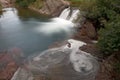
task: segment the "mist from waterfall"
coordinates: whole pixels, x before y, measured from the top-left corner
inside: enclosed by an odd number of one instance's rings
[[[34,29],[39,33],[42,33],[46,35],[50,35],[58,33],[66,33],[70,34],[73,27],[74,27],[74,23],[73,23],[70,21],[60,18],[54,18],[50,19],[50,22],[45,23],[47,22],[43,23],[45,22],[41,23],[43,25],[41,25]]]
[[[71,33],[71,29],[75,26],[74,22],[78,17],[79,13],[80,15],[80,10],[78,9],[71,9],[70,7],[68,8],[67,8],[62,11],[60,16],[55,18],[50,19],[50,22],[46,23],[41,23],[43,24],[41,27],[41,25],[36,28],[36,31],[42,33],[46,35],[50,35],[63,32],[70,34]]]

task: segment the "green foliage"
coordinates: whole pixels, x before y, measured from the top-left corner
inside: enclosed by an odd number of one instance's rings
[[[95,7],[96,1],[97,0],[67,0],[71,2],[72,6],[76,6],[80,8],[80,10],[83,10],[87,12],[91,10],[91,8]]]
[[[73,6],[77,6],[81,8],[79,9],[86,12],[85,17],[88,19],[92,20],[95,24],[97,28],[101,28],[99,32],[99,35],[98,44],[102,51],[106,54],[108,54],[114,51],[116,51],[120,50],[120,8],[119,3],[120,5],[120,0],[70,0],[68,1],[72,1],[71,2]]]
[[[105,28],[100,29],[99,34],[99,39],[98,44],[101,49],[105,54],[109,54],[113,52],[113,51],[117,51],[120,50],[120,8],[117,7],[118,3],[120,3],[120,1],[116,0],[115,1],[111,0],[107,1],[109,0],[98,0],[99,5],[98,5],[100,9],[99,9],[101,14],[98,18],[98,19],[102,17],[107,21],[103,23],[101,22],[103,21],[99,20],[99,21],[102,25],[103,24],[104,27]]]
[[[16,2],[19,6],[23,7],[27,7],[31,4],[37,0],[16,0]]]
[[[99,33],[100,35],[98,43],[99,42],[98,44],[103,52],[105,52],[105,54],[110,54],[110,52],[116,51],[120,50],[120,22],[117,20],[113,20],[115,21],[110,22],[112,21],[106,23],[105,26],[105,28],[100,29]],[[120,18],[119,19],[120,21]]]
[[[40,9],[43,5],[43,0],[16,0],[16,2],[19,6],[24,7],[32,6],[33,7],[37,9]]]

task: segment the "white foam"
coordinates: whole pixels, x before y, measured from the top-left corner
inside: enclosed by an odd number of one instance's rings
[[[70,39],[69,38],[68,43],[70,43],[71,47],[69,48],[73,49],[77,49],[78,50],[80,46],[81,48],[84,44],[85,45],[87,44],[84,42],[72,39]]]
[[[64,19],[58,18],[53,18],[52,17],[51,22],[45,23],[41,23],[43,24],[41,27],[41,25],[34,29],[38,32],[39,32],[43,33],[47,35],[50,35],[55,33],[66,32],[70,32],[71,28],[74,27],[74,24],[71,22]]]
[[[60,15],[59,18],[65,19],[70,21],[73,22],[75,21],[73,20],[77,20],[79,13],[80,15],[80,10],[78,9],[70,9],[70,7],[65,9],[64,9]]]
[[[14,8],[3,8],[2,10],[3,12],[1,16],[0,17],[1,26],[3,23],[5,26],[4,22],[7,23],[7,22],[12,24],[17,23],[21,22],[20,21],[19,18],[17,14],[18,14],[18,11]],[[12,26],[11,25],[11,27],[12,27]]]
[[[73,10],[73,12],[69,20],[70,21],[74,22],[74,20],[77,20],[79,13],[80,15],[80,10],[78,8],[77,10]]]
[[[69,18],[70,11],[70,7],[65,9],[64,9],[60,15],[59,17],[67,20],[68,16]]]
[[[72,51],[70,54],[70,60],[73,65],[74,70],[78,72],[82,72],[83,70],[86,71],[90,71],[93,67],[92,63],[89,58],[90,57],[92,57],[90,54],[80,50],[79,48],[83,46],[84,45],[86,45],[86,43],[84,42],[72,39],[69,39],[68,42],[70,45],[70,46],[66,48],[73,50]]]

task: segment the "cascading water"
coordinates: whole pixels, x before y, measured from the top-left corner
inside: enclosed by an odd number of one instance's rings
[[[73,23],[70,21],[60,18],[53,18],[49,21],[51,22],[49,22],[46,24],[47,23],[42,23],[43,25],[42,27],[41,25],[34,29],[38,32],[40,32],[46,35],[51,35],[55,33],[59,33],[64,32],[70,34],[73,27],[74,27],[74,23]]]
[[[72,28],[77,24],[74,24],[74,22],[78,17],[79,13],[80,15],[80,10],[78,9],[73,9],[69,7],[67,8],[62,11],[60,16],[56,18],[53,18],[49,21],[51,22],[46,23],[48,24],[44,23],[46,24],[42,23],[43,25],[42,27],[41,25],[36,28],[36,31],[41,32],[47,35],[50,35],[54,33],[65,32],[69,33],[71,31],[71,27]]]
[[[65,9],[64,9],[60,15],[59,18],[62,18],[67,20],[69,16],[71,9],[70,11],[70,7]]]
[[[59,17],[60,18],[62,18],[68,20],[72,22],[75,22],[73,21],[77,19],[79,14],[80,14],[80,10],[78,9],[73,9],[69,7],[65,9],[64,9]]]

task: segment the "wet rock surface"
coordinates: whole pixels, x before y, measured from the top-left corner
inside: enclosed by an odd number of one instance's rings
[[[93,39],[94,40],[97,40],[98,36],[98,35],[94,26],[92,23],[93,22],[85,21],[82,25],[82,26],[77,28],[76,32],[73,37],[75,39],[83,41],[87,43],[91,43]]]
[[[13,75],[16,71],[18,68],[20,64],[21,66],[21,54],[22,54],[19,48],[15,48],[5,51],[0,52],[0,80],[10,80],[11,79]]]
[[[28,59],[28,64],[27,62],[25,70],[28,70],[31,74],[32,72],[33,80],[95,80],[95,77],[99,68],[99,65],[95,58],[91,55],[90,54],[80,50],[77,49],[82,46],[86,44],[84,42],[80,42],[72,39],[67,41],[70,44],[68,44],[61,47],[50,49],[43,52],[36,56],[33,56]],[[17,77],[13,80],[19,80]],[[27,76],[30,74],[27,74],[23,76]],[[30,79],[25,79],[27,80],[29,80]],[[23,80],[25,80],[24,79],[20,79]]]

